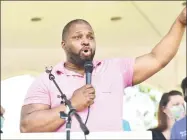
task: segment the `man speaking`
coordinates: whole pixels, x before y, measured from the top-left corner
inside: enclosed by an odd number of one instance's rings
[[[177,17],[167,35],[154,47],[150,53],[141,56],[134,59],[128,58],[119,58],[97,61],[93,59],[95,54],[96,46],[95,36],[91,26],[88,22],[82,19],[71,20],[63,29],[61,45],[66,54],[66,61],[58,63],[53,69],[52,73],[55,77],[55,79],[62,91],[71,102],[72,106],[77,110],[83,121],[86,121],[88,113],[88,108],[90,105],[90,114],[87,122],[87,126],[91,132],[96,131],[122,131],[122,107],[123,103],[124,88],[130,86],[138,84],[144,81],[166,66],[176,54],[186,27],[186,7],[178,17]],[[43,73],[32,84],[29,89],[22,108],[20,128],[21,132],[58,132],[65,131],[65,120],[60,118],[59,112],[62,111],[66,112],[67,110],[66,106],[60,103],[61,99],[56,97],[60,95],[60,94],[53,82],[49,80],[49,77],[47,73]],[[92,80],[91,84],[86,84],[84,64],[89,60],[93,62]],[[72,115],[72,131],[81,131],[81,130],[77,121]]]

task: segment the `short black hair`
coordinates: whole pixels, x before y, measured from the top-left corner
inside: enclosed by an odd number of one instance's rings
[[[89,25],[91,27],[90,23],[87,21],[83,19],[76,19],[74,20],[73,20],[67,23],[64,28],[62,32],[62,40],[65,40],[68,32],[70,28],[73,24],[79,23],[83,23]]]
[[[181,86],[184,96],[186,96],[187,96],[187,95],[185,95],[185,91],[187,87],[187,77],[186,77],[182,80],[181,85]]]

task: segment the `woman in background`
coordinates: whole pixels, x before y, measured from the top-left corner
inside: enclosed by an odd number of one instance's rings
[[[171,139],[174,140],[180,139],[181,140],[186,140],[187,133],[186,129],[187,131],[187,125],[186,127],[187,123],[186,124],[187,120],[187,114],[185,117],[178,121],[174,124],[172,129],[171,132]],[[182,82],[181,85],[182,91],[183,89],[184,99],[186,103],[187,101],[187,77],[185,77]]]
[[[150,129],[148,129],[152,131],[153,140],[165,140],[170,139],[170,135],[171,129],[175,121],[183,117],[184,117],[185,113],[184,99],[182,93],[178,91],[173,90],[173,91],[168,92],[163,94],[159,104],[158,115],[158,125],[156,128]]]

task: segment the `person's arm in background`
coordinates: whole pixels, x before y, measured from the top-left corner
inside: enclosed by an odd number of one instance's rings
[[[0,112],[0,116],[4,116],[3,115],[5,112],[4,108],[1,106],[0,106],[1,108]]]
[[[180,45],[181,40],[183,36],[186,26],[186,6],[181,13],[177,18],[167,34],[153,49],[150,53],[144,55],[136,58],[134,68],[133,81],[133,85],[139,84],[140,83],[144,81],[159,71],[167,65],[172,59],[176,54]]]

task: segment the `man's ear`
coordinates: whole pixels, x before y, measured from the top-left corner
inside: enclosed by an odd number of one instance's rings
[[[62,48],[65,49],[65,41],[62,41],[61,44]]]

